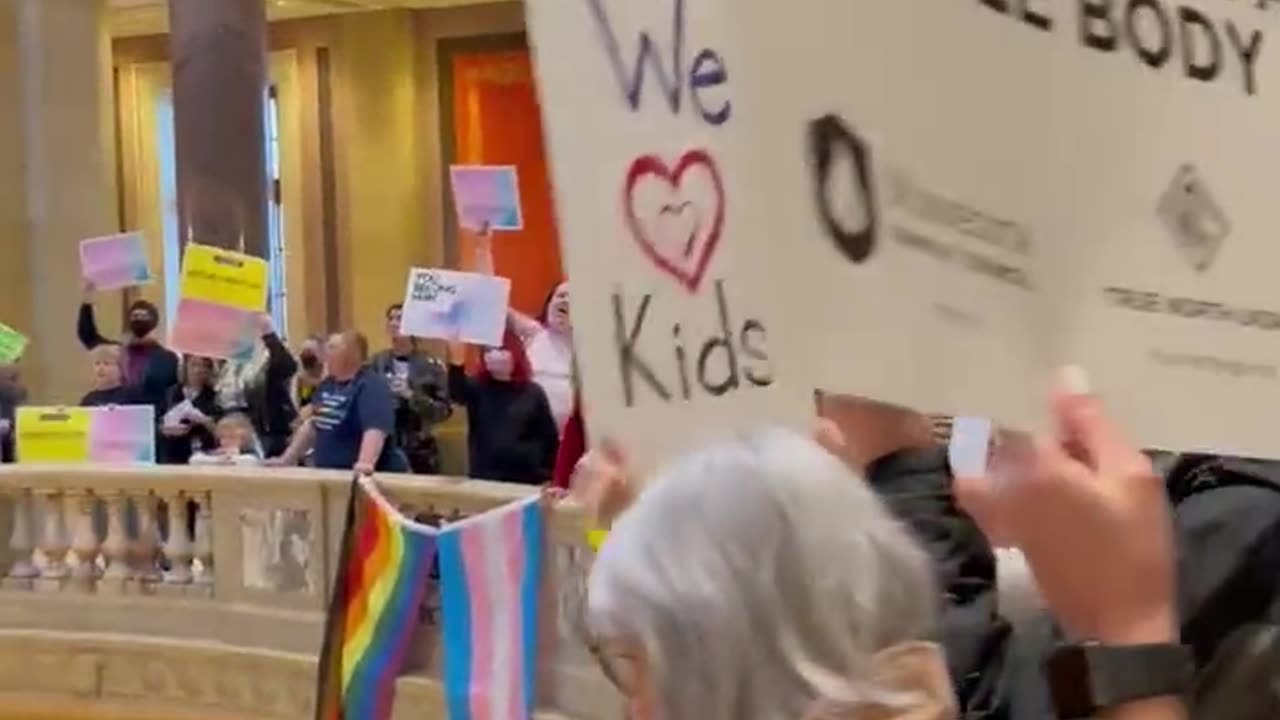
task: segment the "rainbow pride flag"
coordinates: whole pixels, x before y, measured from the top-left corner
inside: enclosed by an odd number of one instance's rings
[[[543,552],[544,519],[539,498],[534,497],[443,527],[439,537],[443,626],[445,696],[449,720],[530,720],[536,701],[535,686],[539,590]]]
[[[437,529],[407,520],[380,494],[371,478],[359,477],[352,481],[339,565],[330,602],[320,660],[315,719],[320,720],[387,720],[392,714],[395,683],[416,627],[436,549]]]

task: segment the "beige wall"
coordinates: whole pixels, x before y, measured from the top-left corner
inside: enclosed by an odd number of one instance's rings
[[[114,153],[110,141],[109,65],[106,61],[110,47],[103,0],[8,0],[0,3],[0,108],[0,171],[0,237],[4,242],[0,267],[0,320],[26,333],[33,340],[22,368],[35,398],[48,403],[76,401],[84,391],[88,374],[85,355],[72,332],[79,301],[78,241],[117,230]],[[118,329],[117,313],[102,323],[102,331],[111,336]],[[118,306],[119,294],[98,298],[107,305]]]
[[[292,335],[329,330],[325,315],[328,295],[337,300],[337,325],[353,326],[367,334],[375,346],[382,344],[385,306],[402,298],[407,267],[414,265],[438,265],[444,263],[444,211],[441,205],[443,177],[436,42],[442,38],[518,32],[523,31],[523,7],[514,1],[420,11],[399,10],[339,15],[272,24],[272,74],[281,89],[282,121],[297,129],[296,141],[286,144],[296,156],[286,157],[285,204],[289,248],[290,330]],[[125,152],[137,141],[130,140],[134,98],[126,91],[128,78],[167,58],[166,37],[117,39],[114,61],[122,83],[118,109]],[[334,140],[334,217],[326,217],[323,204],[319,136],[319,78],[316,53],[321,47],[329,50]],[[126,209],[155,203],[136,191],[148,183],[138,173],[149,172],[145,159],[125,157]],[[325,271],[323,238],[326,222],[332,222],[337,238],[338,273],[332,278]]]
[[[385,307],[403,296],[406,268],[428,261],[427,211],[423,199],[420,142],[422,134],[416,112],[418,87],[413,14],[407,10],[341,16],[336,19],[337,28],[334,64],[334,80],[338,225],[341,239],[339,258],[343,274],[339,284],[348,313],[346,320],[367,333],[376,346],[381,338]]]

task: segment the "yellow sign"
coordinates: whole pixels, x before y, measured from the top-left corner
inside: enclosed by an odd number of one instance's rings
[[[90,433],[92,408],[18,407],[16,413],[16,448],[18,461],[22,463],[74,463],[87,462],[90,458]]]
[[[268,265],[263,259],[232,251],[196,244],[187,244],[184,253],[180,293],[182,298],[202,301],[254,313],[261,313],[266,308],[268,285]]]

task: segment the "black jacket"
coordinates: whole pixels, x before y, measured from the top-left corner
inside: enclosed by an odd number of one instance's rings
[[[102,390],[91,390],[81,398],[80,407],[102,407],[112,405],[120,406],[146,404],[142,398],[138,386],[123,386]]]
[[[298,413],[293,401],[291,389],[293,379],[299,364],[277,334],[271,333],[261,337],[268,352],[268,360],[262,382],[252,383],[245,389],[247,412],[269,458],[279,455],[286,449]]]
[[[383,376],[395,375],[396,360],[408,363],[408,384],[412,395],[408,399],[397,397],[395,428],[397,441],[408,457],[413,473],[432,474],[439,472],[439,448],[431,428],[450,417],[452,410],[448,389],[448,373],[444,363],[424,352],[415,352],[406,357],[397,357],[393,350],[388,349],[375,354],[368,363],[371,370]]]
[[[470,378],[460,366],[451,365],[449,369],[449,394],[468,409],[469,476],[484,479],[537,485],[550,480],[559,443],[559,433],[545,393],[537,383],[531,381],[519,384]]]
[[[0,435],[0,463],[11,463],[15,461],[16,420],[16,408],[25,402],[25,391],[14,389],[12,390],[0,390],[0,420],[8,423],[8,431]]]
[[[188,464],[196,445],[207,450],[217,447],[217,442],[212,432],[206,428],[195,425],[186,436],[172,437],[160,434],[157,449],[158,459],[161,464]],[[221,413],[217,400],[217,393],[210,387],[206,387],[191,399],[192,405],[215,422],[220,418]],[[174,386],[168,393],[162,411],[156,419],[162,426],[164,415],[187,399],[182,386]]]
[[[974,521],[956,506],[951,490],[951,475],[945,447],[899,450],[872,463],[865,472],[870,485],[895,516],[905,523],[932,557],[939,589],[943,592],[938,638],[945,650],[949,672],[963,714],[995,720],[1009,715],[1003,685],[1004,654],[1011,635],[1010,625],[997,615],[996,562],[992,549]]]
[[[136,387],[133,402],[153,405],[158,411],[163,404],[168,390],[178,384],[178,372],[179,364],[177,355],[158,343],[149,342],[140,347],[146,358],[140,376],[131,380],[129,385]],[[77,324],[77,337],[86,350],[91,350],[100,345],[121,343],[101,336],[97,327],[92,304],[85,303],[80,306]],[[129,348],[124,346],[123,351],[128,352]]]

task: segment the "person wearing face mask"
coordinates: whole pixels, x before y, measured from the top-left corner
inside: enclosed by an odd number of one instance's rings
[[[21,381],[17,367],[12,364],[0,364],[0,463],[10,463],[15,461],[15,424],[16,408],[26,401],[27,392]]]
[[[483,349],[481,369],[473,376],[467,375],[462,366],[464,351],[459,345],[450,348],[449,395],[468,409],[469,476],[482,479],[537,485],[548,481],[552,476],[559,440],[559,434],[544,389],[531,378],[532,373],[524,345],[513,329],[508,327],[504,334],[502,345]]]
[[[97,327],[91,297],[95,287],[87,282],[77,324],[77,338],[86,349],[91,351],[100,346],[119,343],[122,347],[123,385],[131,389],[137,401],[161,408],[170,388],[178,384],[179,361],[177,355],[163,346],[154,336],[159,323],[159,313],[155,305],[145,300],[136,300],[130,305],[128,315],[128,336],[122,344],[102,336]]]
[[[558,431],[562,433],[574,410],[574,360],[570,316],[568,282],[560,282],[549,293],[538,316],[533,318],[512,309],[509,316],[512,327],[524,344],[532,369],[532,379],[541,386],[548,399]],[[487,227],[471,233],[475,254],[476,272],[491,275],[495,274],[490,231]]]
[[[410,472],[407,458],[396,442],[394,396],[385,378],[367,367],[367,340],[357,332],[350,331],[333,335],[326,346],[327,375],[315,391],[310,416],[300,425],[288,447],[282,455],[269,461],[268,465],[294,466],[310,451],[313,466],[326,469],[351,469],[358,473],[368,475],[377,472]]]

